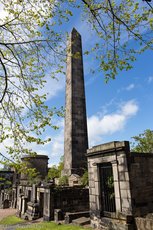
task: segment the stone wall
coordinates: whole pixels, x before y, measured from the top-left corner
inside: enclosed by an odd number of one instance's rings
[[[72,212],[89,211],[89,189],[80,187],[59,187],[47,186],[43,188],[37,188],[37,202],[41,203],[40,202],[41,198],[40,193],[43,193],[43,201],[44,199],[43,206],[43,219],[48,221],[50,220],[54,220],[54,213],[55,209],[60,209],[63,215],[63,217],[66,212]]]
[[[23,219],[26,215],[30,219],[34,219],[39,217],[43,217],[43,219],[48,221],[54,219],[54,211],[55,209],[59,209],[63,212],[63,217],[66,212],[74,212],[89,211],[89,190],[88,188],[76,187],[54,187],[54,186],[50,184],[51,185],[47,184],[49,185],[38,187],[40,186],[35,186],[29,187],[19,185],[18,190],[18,203],[17,208],[19,212],[19,214]],[[34,209],[38,206],[39,212],[34,213]],[[29,196],[29,191],[31,195],[31,197],[29,197]]]
[[[89,190],[88,188],[72,187],[60,187],[54,189],[54,208],[56,209],[60,209],[64,212],[71,212],[84,211],[88,211],[89,209]]]
[[[136,218],[135,219],[136,229],[139,230],[152,230],[153,228],[153,219],[151,218],[146,218],[138,217]]]
[[[130,165],[129,170],[130,181],[131,193],[133,205],[133,214],[136,216],[142,216],[147,214],[148,213],[153,212],[153,156],[152,154],[132,153],[131,154],[129,165]]]

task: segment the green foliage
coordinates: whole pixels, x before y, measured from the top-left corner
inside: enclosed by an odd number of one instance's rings
[[[114,181],[113,176],[111,176],[107,178],[107,184],[108,188],[112,189],[114,186]]]
[[[153,131],[149,129],[147,129],[143,132],[145,133],[140,134],[137,136],[131,137],[134,139],[134,143],[133,141],[131,151],[142,153],[153,153]]]
[[[0,225],[12,225],[20,223],[24,223],[25,221],[24,220],[19,218],[15,216],[9,216],[4,218],[0,221]]]
[[[35,184],[39,184],[42,180],[41,176],[37,173],[36,175],[31,175],[29,176],[28,174],[28,184],[31,185]]]
[[[83,186],[87,186],[88,184],[88,171],[86,170],[83,175],[81,179],[81,183]]]
[[[109,176],[108,178],[107,176],[107,180],[106,183],[109,190],[108,189],[108,194],[111,200],[112,199],[115,197],[114,188],[114,180],[113,176]]]
[[[55,78],[55,72],[56,74],[56,80],[59,76],[58,72],[60,68],[60,74],[63,73],[63,66],[58,64],[66,57],[59,55],[57,52],[57,47],[60,54],[66,51],[62,48],[60,53],[61,36],[54,30],[54,19],[59,16],[58,3],[53,0],[42,1],[38,0],[26,1],[6,1],[2,0],[0,3],[2,12],[5,16],[0,19],[0,31],[1,35],[0,50],[0,66],[1,70],[0,83],[0,144],[3,143],[5,147],[5,151],[4,153],[0,152],[1,156],[0,163],[9,164],[17,170],[22,168],[21,166],[20,157],[27,154],[32,155],[36,154],[32,147],[36,144],[39,145],[43,145],[52,140],[49,138],[45,139],[43,134],[47,127],[58,128],[54,123],[52,119],[53,116],[63,116],[63,108],[58,109],[54,107],[52,108],[46,104],[47,95],[43,89],[45,86],[47,78]],[[9,156],[7,159],[5,153]],[[48,76],[46,78],[46,70]],[[63,10],[63,15],[66,14]]]
[[[13,183],[11,182],[12,181],[6,180],[5,184],[7,185],[11,185]]]
[[[136,59],[136,55],[141,53],[148,49],[153,49],[152,43],[153,41],[151,34],[152,28],[152,10],[147,4],[139,3],[135,1],[131,0],[126,0],[116,1],[112,0],[104,1],[92,1],[94,0],[89,1],[85,0],[79,1],[75,1],[69,0],[71,7],[80,8],[84,10],[83,20],[85,20],[89,23],[93,33],[95,43],[90,50],[85,51],[86,55],[92,54],[99,63],[99,70],[104,72],[106,83],[110,78],[114,79],[117,75],[119,71],[125,70],[129,70],[133,67],[133,63]],[[131,41],[135,41],[135,47],[131,46],[130,43]],[[145,33],[149,30],[149,37]]]
[[[54,165],[49,169],[47,179],[59,178],[61,175],[61,171],[63,170],[64,166],[64,156],[61,156],[59,164],[57,165],[58,166]]]
[[[61,172],[64,168],[64,156],[62,155],[60,159],[60,161],[58,165],[58,169],[60,173],[61,173]]]
[[[0,191],[3,187],[3,189],[8,190],[9,190],[9,189],[12,185],[12,181],[10,181],[6,178],[0,177]]]
[[[42,179],[40,174],[37,170],[36,168],[31,168],[30,164],[29,166],[28,157],[27,160],[21,163],[19,166],[17,164],[18,168],[18,173],[23,173],[26,177],[28,181],[28,184],[31,185],[40,183]]]
[[[68,185],[68,176],[65,175],[65,176],[60,177],[59,180],[59,185],[63,186]]]
[[[49,169],[48,174],[48,179],[50,179],[59,178],[60,176],[60,172],[57,167],[58,166],[54,165]]]
[[[0,181],[5,181],[5,178],[1,177],[0,176]]]

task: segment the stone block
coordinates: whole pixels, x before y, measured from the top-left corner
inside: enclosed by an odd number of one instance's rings
[[[89,187],[91,188],[95,188],[95,183],[92,179],[91,181],[89,177]]]
[[[115,181],[114,183],[114,187],[115,197],[119,198],[120,196],[119,184],[120,183]]]
[[[95,203],[96,202],[95,195],[89,195],[90,202],[94,202]]]
[[[94,173],[88,172],[89,178],[89,180],[93,180],[94,181],[95,180]]]
[[[130,190],[126,189],[127,190],[120,190],[121,192],[121,197],[124,198],[131,199],[131,194]]]
[[[64,217],[63,213],[61,209],[54,209],[54,221],[56,222],[60,221],[64,219]]]
[[[89,194],[91,195],[95,195],[95,188],[89,188]]]
[[[127,160],[125,156],[123,157],[118,157],[118,161],[119,165],[121,165],[125,167],[127,170]]]
[[[121,181],[119,182],[120,184],[120,189],[123,190],[127,190],[125,189],[130,190],[130,187],[129,182],[125,181]]]
[[[99,189],[100,183],[99,182],[95,182],[95,195],[100,195],[100,193]]]
[[[129,181],[129,172],[125,172],[125,180],[128,181]]]
[[[131,199],[122,198],[121,200],[122,204],[122,208],[125,208],[131,210]]]
[[[120,212],[121,210],[121,199],[119,197],[115,197],[116,211]]]
[[[113,164],[112,167],[113,173],[113,177],[114,181],[118,181],[118,168],[117,164]]]
[[[96,202],[96,210],[100,210],[100,196],[95,195],[97,196],[95,196]]]

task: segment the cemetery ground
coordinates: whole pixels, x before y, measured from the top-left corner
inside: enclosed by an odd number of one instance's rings
[[[1,215],[0,226],[0,230],[36,230],[73,230],[90,230],[92,229],[87,226],[83,227],[71,225],[72,224],[66,225],[62,223],[56,224],[58,223],[52,222],[42,222],[42,219],[35,221],[25,221],[17,217],[14,214],[10,216],[11,212],[10,213],[8,208],[4,215],[4,213],[1,213],[2,209],[0,211]],[[3,215],[3,219],[2,217]],[[9,214],[6,214],[7,213]]]

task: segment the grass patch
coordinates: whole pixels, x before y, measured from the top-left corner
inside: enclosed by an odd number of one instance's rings
[[[84,229],[88,230],[91,230],[91,228],[85,228],[77,226],[69,225],[62,224],[60,225],[55,224],[57,223],[51,222],[42,222],[44,223],[33,224],[30,226],[24,226],[24,228],[20,227],[16,228],[16,230],[24,230],[22,229],[27,230],[86,230]]]
[[[0,225],[12,225],[20,223],[25,222],[25,221],[15,216],[9,216],[4,218],[0,221]]]

